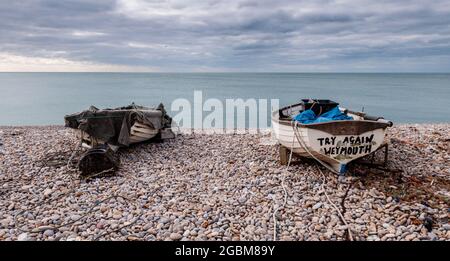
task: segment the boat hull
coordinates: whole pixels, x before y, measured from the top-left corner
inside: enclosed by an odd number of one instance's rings
[[[159,131],[144,124],[138,123],[140,122],[135,122],[130,131],[130,144],[142,142],[146,140],[148,140],[154,137],[158,134]]]
[[[349,162],[365,156],[374,152],[384,143],[386,129],[390,124],[374,121],[361,120],[345,121],[336,121],[314,124],[296,124],[288,120],[279,120],[278,110],[272,114],[272,126],[273,134],[281,146],[285,147],[289,150],[298,155],[305,157],[310,157],[327,163],[335,172],[344,173]]]
[[[152,128],[147,125],[140,123],[136,121],[133,125],[130,130],[130,134],[129,139],[131,144],[139,143],[150,139],[155,137],[159,132],[159,130]],[[93,146],[91,145],[103,144],[107,142],[98,139],[94,139],[87,134],[87,133],[80,130],[79,129],[78,136],[80,138],[82,138],[83,146],[84,147],[88,148],[92,148]]]

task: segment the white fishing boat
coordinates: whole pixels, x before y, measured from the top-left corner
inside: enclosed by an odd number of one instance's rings
[[[355,112],[342,108],[338,107],[341,112],[347,116],[352,117],[352,120],[333,120],[325,122],[311,123],[305,124],[294,120],[295,116],[308,109],[314,108],[318,115],[322,114],[338,105],[338,104],[329,100],[304,100],[300,103],[282,108],[272,113],[272,124],[273,134],[281,146],[280,147],[280,160],[282,164],[287,164],[289,151],[300,156],[313,158],[334,172],[341,174],[345,172],[348,163],[369,154],[373,153],[383,146],[387,148],[384,140],[387,127],[392,126],[392,122],[379,117],[370,116],[362,112]]]

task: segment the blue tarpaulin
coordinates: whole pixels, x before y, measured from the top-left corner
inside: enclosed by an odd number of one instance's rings
[[[322,114],[317,117],[313,110],[306,110],[299,114],[294,117],[294,121],[295,120],[303,124],[319,123],[324,122],[340,120],[353,120],[353,118],[341,112],[338,106],[337,106],[327,112]]]

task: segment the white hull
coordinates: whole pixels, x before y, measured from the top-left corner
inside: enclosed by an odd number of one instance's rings
[[[322,123],[322,128],[310,128],[305,125],[298,124],[294,127],[290,121],[283,120],[279,120],[277,111],[272,116],[272,128],[273,134],[279,144],[296,154],[305,157],[315,158],[326,163],[337,172],[341,173],[345,172],[346,166],[349,162],[365,156],[374,152],[383,145],[384,141],[386,127],[375,128],[356,134],[349,128],[349,133],[345,134],[345,129],[340,131],[339,135],[329,133],[324,130],[335,128],[345,128],[343,122],[336,122]],[[352,127],[360,123],[368,125],[372,122],[361,120],[356,116]],[[325,124],[331,124],[327,128],[323,128]]]

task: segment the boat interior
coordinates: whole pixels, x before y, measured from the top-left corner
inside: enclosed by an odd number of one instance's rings
[[[302,99],[300,103],[295,104],[282,108],[278,111],[278,115],[280,120],[287,120],[291,121],[294,116],[306,110],[310,109],[314,111],[316,115],[320,115],[329,111],[340,104],[332,100],[324,99]],[[379,121],[387,123],[392,126],[392,122],[386,120],[382,117],[376,116],[370,116],[363,112],[352,111],[345,108],[339,107],[340,110],[347,115],[352,117],[356,121]]]

